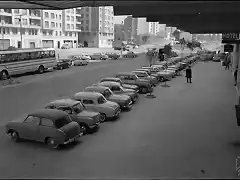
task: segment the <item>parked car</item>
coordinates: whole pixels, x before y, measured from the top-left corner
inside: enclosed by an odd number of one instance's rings
[[[92,59],[91,58],[89,55],[81,55],[81,59],[84,60],[88,61]]]
[[[110,89],[110,88],[103,86],[90,86],[85,88],[84,92],[96,92],[100,93],[108,100],[116,103],[119,104],[119,105],[122,110],[127,109],[128,109],[128,110],[132,108],[132,101],[130,96],[126,95],[118,95],[113,93]]]
[[[137,92],[139,92],[139,87],[136,85],[124,84],[120,78],[110,77],[105,77],[107,78],[103,78],[99,81],[101,82],[108,81],[112,82],[116,82],[120,83],[120,85],[127,89],[132,89],[136,91]]]
[[[107,119],[114,118],[118,117],[121,111],[120,107],[117,103],[109,101],[100,93],[96,92],[79,92],[74,95],[73,99],[82,102],[86,109],[94,112],[99,112],[100,114],[100,122],[103,122],[107,120]]]
[[[105,54],[109,57],[108,58],[116,60],[119,59],[120,55],[116,53],[107,53]]]
[[[140,69],[136,69],[136,71],[143,71],[147,72],[148,75],[153,77],[157,78],[158,81],[160,81],[159,77],[160,77],[157,73],[153,72],[149,69],[146,69],[142,68]]]
[[[153,76],[149,76],[147,72],[145,71],[132,71],[133,73],[137,75],[140,79],[145,79],[150,81],[153,86],[156,86],[157,85],[159,81],[158,78],[157,78]]]
[[[88,65],[88,61],[84,59],[82,59],[82,56],[73,56],[71,57],[72,63],[72,65],[75,66],[84,66]]]
[[[115,94],[122,94],[120,95],[124,94],[130,96],[133,103],[135,103],[138,99],[138,95],[136,91],[131,89],[127,89],[121,86],[120,83],[115,82],[105,81],[106,82],[102,82],[95,85],[100,86],[102,86],[109,87],[111,91]]]
[[[102,53],[94,53],[94,54],[90,56],[92,60],[107,60],[108,58],[108,56]]]
[[[76,122],[80,125],[81,129],[83,129],[84,133],[89,133],[96,129],[99,126],[100,122],[100,114],[95,112],[87,111],[85,109],[81,102],[70,99],[59,99],[61,100],[56,100],[49,103],[44,107],[47,109],[55,109],[63,111],[69,114],[72,120]]]
[[[120,78],[121,80],[124,84],[137,85],[139,87],[139,91],[142,93],[148,93],[153,92],[153,87],[151,85],[150,81],[148,80],[141,79],[137,77],[134,73],[128,72],[119,72],[118,74],[117,72],[116,78]]]
[[[127,52],[125,55],[122,56],[125,58],[136,58],[137,56],[137,54],[132,51]]]
[[[159,78],[161,82],[165,81],[166,80],[171,80],[174,76],[174,72],[172,71],[168,71],[164,66],[160,65],[154,65],[150,68],[155,68],[154,70],[156,74]],[[146,67],[142,68],[145,69],[145,68]]]
[[[71,60],[69,59],[59,59],[57,62],[56,66],[52,67],[55,69],[60,70],[69,68],[71,65]]]
[[[20,139],[24,139],[42,142],[55,149],[59,147],[60,144],[67,144],[72,142],[76,140],[83,135],[83,132],[78,124],[79,123],[74,122],[68,114],[62,111],[56,110],[45,109],[41,110],[28,114],[26,117],[10,122],[6,125],[6,133],[11,136],[12,141],[17,141]]]
[[[213,58],[213,61],[216,62],[220,62],[221,60],[221,59],[219,55],[220,54],[215,54]]]

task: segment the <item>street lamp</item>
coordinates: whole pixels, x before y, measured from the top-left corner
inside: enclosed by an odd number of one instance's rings
[[[22,30],[22,16],[24,15],[17,15],[19,16],[20,28],[20,38],[21,36],[20,44],[20,48],[22,48],[23,39]]]
[[[2,34],[2,51],[4,48],[4,33],[5,33],[3,29]],[[2,30],[4,27],[4,23],[2,15],[0,21],[1,19]]]

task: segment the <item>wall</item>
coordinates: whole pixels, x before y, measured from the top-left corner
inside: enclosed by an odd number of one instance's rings
[[[84,41],[87,41],[88,43],[88,47],[97,47],[99,46],[98,41],[98,37],[96,33],[79,33],[78,38],[79,43],[84,44]]]
[[[147,18],[138,18],[137,31],[138,29],[137,34],[137,35],[146,34],[144,33],[149,33],[149,28],[148,23],[146,19]]]

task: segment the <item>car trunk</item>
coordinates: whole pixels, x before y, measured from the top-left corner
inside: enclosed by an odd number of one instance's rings
[[[60,130],[61,130],[66,134],[68,139],[69,139],[73,138],[79,134],[80,134],[80,127],[78,126],[76,126],[75,122],[70,122],[72,123],[69,123],[60,128]]]

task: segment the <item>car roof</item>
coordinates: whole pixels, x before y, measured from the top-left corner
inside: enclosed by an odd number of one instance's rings
[[[105,85],[113,85],[117,86],[121,85],[117,82],[105,81],[98,84],[102,85],[100,84]]]
[[[73,106],[79,103],[80,102],[72,99],[59,99],[61,100],[56,100],[51,102],[46,105],[47,106],[53,105],[68,106]]]
[[[111,81],[109,80],[117,81],[121,81],[121,79],[120,78],[112,77],[105,77],[107,78],[102,78],[100,81],[100,82],[105,80],[109,81],[107,80]]]
[[[145,71],[145,72],[150,70],[146,69],[136,69],[136,71]]]
[[[97,98],[101,96],[102,96],[102,94],[97,92],[79,92],[75,94],[74,97],[79,96],[84,97],[88,97],[95,98],[93,97]]]
[[[131,71],[134,73],[148,73],[146,71],[142,71],[139,70],[135,71]]]
[[[117,73],[117,75],[136,75],[134,73],[130,72],[121,72]]]
[[[39,110],[35,112],[28,114],[31,116],[36,116],[40,118],[47,118],[55,121],[55,120],[59,119],[68,115],[66,112],[54,109],[41,109],[43,110]]]
[[[101,93],[105,91],[105,90],[110,88],[103,86],[88,86],[90,87],[86,87],[84,91],[85,92],[95,92],[93,91],[97,92],[101,92]]]

